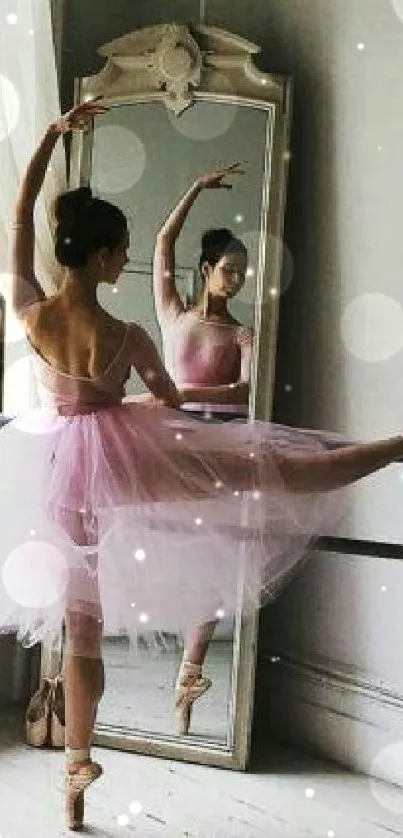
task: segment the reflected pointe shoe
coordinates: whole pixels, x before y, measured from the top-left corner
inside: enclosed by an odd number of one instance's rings
[[[212,685],[211,679],[207,678],[202,675],[202,666],[198,664],[194,664],[190,662],[183,662],[180,669],[175,689],[175,715],[177,726],[178,735],[183,736],[187,735],[189,731],[193,706],[194,702],[204,694]]]
[[[102,766],[95,762],[89,761],[81,763],[77,763],[69,767],[66,776],[66,825],[71,830],[79,830],[83,828],[84,820],[84,792],[94,781],[100,777],[103,772]]]

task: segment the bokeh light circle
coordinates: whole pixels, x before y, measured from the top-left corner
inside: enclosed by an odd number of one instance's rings
[[[403,0],[391,0],[391,4],[392,8],[397,16],[402,23],[403,21]]]
[[[20,111],[20,104],[18,94],[12,82],[7,77],[0,73],[0,98],[2,105],[0,109],[0,141],[11,134],[18,122]]]
[[[382,362],[391,358],[399,352],[403,345],[403,308],[398,302],[385,294],[377,293],[367,293],[356,297],[349,302],[344,311],[341,321],[341,333],[342,339],[348,351],[360,360],[370,362]]]
[[[94,138],[93,167],[92,184],[99,193],[118,194],[126,191],[133,187],[141,178],[145,170],[147,158],[145,148],[140,138],[132,130],[115,125],[97,127]],[[113,166],[111,162],[111,156],[113,156]]]
[[[13,550],[7,557],[2,570],[2,574],[4,586],[10,598],[20,606],[32,608],[45,608],[53,605],[62,598],[66,590],[68,575],[66,560],[62,553],[52,544],[39,541],[26,541]]]
[[[20,431],[28,434],[37,435],[46,435],[54,434],[64,429],[66,425],[66,417],[59,415],[53,410],[47,410],[43,408],[38,408],[27,410],[26,405],[19,408],[22,412],[17,415],[13,420],[13,426]],[[8,412],[15,412],[15,405],[14,411],[8,410]],[[13,366],[20,363],[16,362]]]
[[[260,230],[254,230],[242,231],[236,228],[232,231],[242,240],[248,250],[248,265],[245,282],[234,298],[230,305],[236,318],[238,313],[241,321],[251,325],[254,321],[254,314],[256,298],[260,236]],[[271,303],[278,295],[286,292],[290,286],[294,275],[294,260],[285,242],[279,237],[268,235],[266,245],[266,260],[269,267],[273,258],[277,257],[281,265],[280,284],[279,291],[270,284],[271,271],[266,269],[266,277],[263,290],[262,300],[263,304]]]
[[[5,326],[5,344],[11,344],[18,343],[25,339],[25,332],[21,322],[18,319],[12,311],[11,303],[12,283],[12,274],[5,272],[0,274],[0,295],[4,298],[5,304],[5,313],[6,317]]]
[[[237,106],[230,104],[223,106],[212,103],[202,102],[202,108],[189,108],[178,116],[169,110],[168,117],[173,127],[181,134],[189,139],[198,142],[204,142],[217,138],[226,134],[232,125],[237,115]],[[231,94],[231,89],[227,91]]]
[[[371,767],[371,773],[383,778],[379,780],[373,777],[370,780],[370,788],[373,796],[384,809],[399,814],[403,813],[403,789],[398,787],[403,785],[403,741],[399,741],[382,749],[372,762]]]

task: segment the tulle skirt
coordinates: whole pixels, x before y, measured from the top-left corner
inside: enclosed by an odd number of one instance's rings
[[[66,613],[84,614],[102,622],[107,633],[126,632],[132,635],[147,629],[185,634],[203,622],[227,618],[241,611],[249,613],[275,597],[305,555],[313,538],[328,531],[342,511],[340,492],[294,493],[286,488],[278,463],[278,453],[285,449],[300,452],[320,451],[327,446],[327,437],[259,421],[203,422],[167,408],[131,403],[62,416],[50,409],[38,409],[13,420],[0,430],[0,457],[2,476],[0,492],[0,627],[14,626],[26,646],[58,635]]]

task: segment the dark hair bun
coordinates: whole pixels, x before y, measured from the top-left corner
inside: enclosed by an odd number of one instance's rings
[[[92,254],[105,247],[112,251],[120,243],[127,228],[127,219],[119,208],[99,198],[93,197],[91,189],[87,187],[82,187],[60,195],[56,201],[54,210],[56,222],[55,241],[55,255],[61,265],[72,268],[76,268],[84,266]]]
[[[76,219],[78,214],[80,214],[89,207],[93,199],[92,192],[90,187],[82,187],[62,194],[56,199],[55,206],[55,217],[58,224],[71,224]]]
[[[202,237],[202,252],[216,251],[217,250],[225,251],[226,247],[233,241],[234,237],[233,233],[228,228],[215,228],[205,231]]]

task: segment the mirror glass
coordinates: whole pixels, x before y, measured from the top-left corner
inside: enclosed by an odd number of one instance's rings
[[[155,311],[152,278],[152,260],[156,234],[175,205],[197,177],[222,165],[240,162],[246,173],[228,179],[233,188],[203,190],[192,207],[176,244],[176,285],[187,315],[200,300],[204,288],[199,267],[202,233],[212,228],[228,228],[246,247],[243,282],[228,304],[228,311],[233,323],[253,329],[259,252],[264,178],[270,110],[206,101],[198,101],[179,117],[172,113],[161,103],[116,105],[94,125],[90,182],[96,194],[119,205],[128,216],[130,232],[130,260],[117,287],[101,286],[101,303],[112,313],[125,320],[140,322],[152,336],[166,361],[166,350]],[[107,689],[99,711],[99,727],[164,736],[183,735],[174,712],[175,684],[183,653],[184,639],[165,635],[151,635],[141,626],[135,643],[125,636],[108,633],[106,624],[104,646]],[[188,736],[225,745],[230,744],[232,708],[236,676],[236,639],[239,628],[220,614],[208,648],[203,673],[213,684],[194,704]],[[220,408],[219,402],[212,408],[201,401],[197,408],[205,421],[216,421]],[[127,390],[132,397],[144,392],[144,385],[133,374]],[[227,398],[222,411],[247,416],[248,404],[232,406]],[[226,339],[214,326],[211,339],[215,346]],[[203,331],[198,352],[209,352],[212,346],[203,344]],[[224,360],[221,345],[217,357]]]

